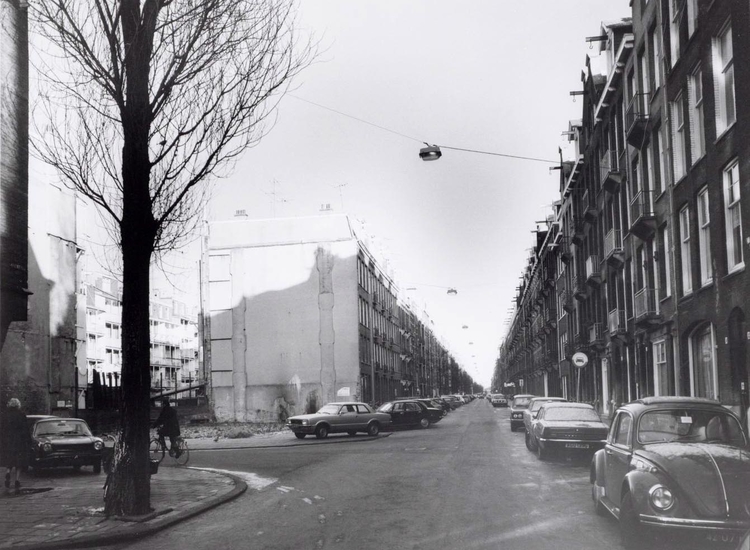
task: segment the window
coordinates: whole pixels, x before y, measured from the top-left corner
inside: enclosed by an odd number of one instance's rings
[[[672,157],[675,184],[686,175],[685,156],[685,128],[683,110],[683,99],[681,93],[671,104],[672,121],[673,129],[673,159]]]
[[[698,12],[698,0],[686,0],[687,8],[688,38],[693,36],[697,26]]]
[[[661,49],[660,34],[657,30],[657,26],[651,29],[649,39],[649,44],[651,55],[651,75],[652,91],[655,92],[661,85]]]
[[[716,102],[716,131],[718,136],[736,121],[734,84],[733,49],[731,26],[729,23],[713,41],[713,53],[714,83]]]
[[[680,48],[679,36],[680,34],[680,21],[682,13],[682,0],[669,0],[670,30],[670,61],[672,68],[676,64],[679,58]]]
[[[654,153],[654,148],[656,145],[656,139],[646,146],[646,160],[647,176],[643,179],[647,180],[646,187],[650,187],[653,191],[653,198],[656,199],[661,192],[661,186],[659,170],[659,164],[657,156]],[[658,137],[655,133],[654,138]]]
[[[669,252],[669,237],[668,226],[664,225],[659,230],[656,246],[655,256],[658,264],[659,298],[665,298],[671,296],[671,276]]]
[[[702,79],[702,72],[699,66],[689,77],[689,103],[690,125],[691,153],[691,160],[694,165],[704,154],[705,150],[703,102]]]
[[[665,395],[670,395],[669,375],[667,362],[666,345],[665,339],[653,343],[654,375],[654,393],[656,396]]]
[[[657,145],[658,169],[659,178],[658,189],[655,185],[655,192],[660,193],[665,188],[669,181],[668,177],[668,159],[666,149],[664,136],[661,127],[656,132]]]
[[[681,251],[682,285],[682,294],[686,295],[692,292],[692,281],[690,239],[690,230],[689,209],[686,207],[680,211],[679,218],[680,225]]]
[[[706,324],[694,331],[690,337],[690,364],[691,386],[691,396],[718,399],[716,388],[718,384],[714,350],[714,339],[713,328],[712,324]]]
[[[630,436],[632,425],[632,420],[631,416],[625,413],[621,413],[617,422],[617,426],[613,443],[617,445],[629,446]]]
[[[640,91],[646,94],[650,92],[651,88],[649,64],[649,59],[647,54],[644,50],[639,53],[640,68],[641,78],[641,87]],[[644,100],[644,109],[647,108],[647,104]]]
[[[698,238],[700,261],[700,274],[702,286],[712,283],[712,264],[710,234],[710,219],[708,190],[705,186],[698,196]]]
[[[730,272],[744,267],[742,225],[742,221],[740,199],[740,192],[739,169],[738,163],[735,159],[723,172],[724,185],[725,213],[726,231],[728,271]]]

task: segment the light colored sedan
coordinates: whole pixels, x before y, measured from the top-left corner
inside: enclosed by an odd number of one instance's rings
[[[313,414],[297,415],[289,418],[286,425],[300,440],[309,434],[313,434],[320,439],[326,438],[329,433],[347,433],[352,436],[359,432],[364,432],[371,436],[376,436],[385,427],[391,425],[391,418],[388,414],[376,412],[365,403],[355,402],[336,402],[327,404]]]

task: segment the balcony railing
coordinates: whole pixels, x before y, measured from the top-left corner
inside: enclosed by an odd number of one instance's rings
[[[597,215],[597,211],[596,206],[593,199],[593,193],[590,193],[588,189],[583,193],[581,201],[581,209],[583,216],[584,222],[591,224],[595,222]]]
[[[584,301],[588,294],[588,288],[586,282],[582,277],[578,276],[574,276],[572,282],[575,300]]]
[[[635,293],[634,300],[635,318],[637,323],[649,322],[654,321],[658,321],[659,317],[659,312],[657,308],[657,297],[656,290],[651,288],[644,288]]]
[[[649,93],[636,93],[631,99],[627,107],[625,115],[626,135],[628,143],[637,148],[642,148],[643,142],[649,117]]]
[[[589,345],[596,347],[604,345],[604,328],[602,323],[593,323],[589,329]]]
[[[599,257],[596,255],[592,255],[587,258],[585,263],[586,277],[586,281],[590,284],[597,285],[601,283],[601,271]]]
[[[573,299],[571,290],[563,290],[561,294],[561,301],[563,308],[566,312],[571,313],[575,308],[574,300]]]
[[[622,263],[623,249],[620,229],[612,229],[606,234],[604,242],[604,254],[605,260],[611,264],[618,264]]]
[[[627,330],[626,321],[625,310],[620,309],[616,309],[609,312],[608,320],[609,322],[609,331],[612,336],[625,333]]]
[[[631,232],[643,240],[648,240],[653,236],[656,226],[655,214],[653,208],[653,191],[639,191],[633,198],[630,205],[631,221]]]
[[[614,193],[618,190],[622,180],[622,175],[619,167],[617,154],[616,150],[605,150],[600,159],[600,171],[602,188],[609,193]]]

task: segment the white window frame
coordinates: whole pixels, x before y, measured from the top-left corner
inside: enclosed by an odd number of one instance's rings
[[[702,324],[694,330],[690,335],[688,344],[689,356],[690,386],[691,397],[705,397],[713,399],[718,399],[718,375],[716,349],[716,341],[714,324]],[[709,390],[708,395],[696,395],[696,362],[695,351],[696,337],[702,334],[707,328],[710,330],[710,342],[709,340],[711,365],[709,367],[711,371],[710,374],[710,380],[713,387]]]
[[[697,0],[686,0],[687,8],[687,18],[688,34],[688,38],[692,37],[697,27],[698,23],[698,13],[699,13]]]
[[[673,136],[673,143],[672,160],[674,176],[674,183],[677,184],[686,174],[686,153],[685,124],[683,106],[683,97],[680,93],[671,104],[671,108]]]
[[[727,268],[729,273],[744,269],[744,241],[742,229],[742,217],[740,195],[739,164],[737,158],[723,169],[723,186],[725,209],[726,239],[727,245]],[[738,222],[736,226],[739,228],[739,237],[735,236],[733,219],[737,219]],[[736,259],[739,254],[739,260]]]
[[[716,125],[716,133],[719,137],[736,122],[736,106],[732,32],[732,27],[729,21],[714,39],[712,44],[714,76]]]
[[[693,288],[692,273],[692,264],[690,234],[690,214],[688,206],[684,206],[679,212],[681,260],[682,296],[692,293]]]
[[[654,27],[650,32],[651,62],[654,68],[653,79],[653,91],[656,92],[661,86],[661,37],[659,31],[659,27]]]
[[[657,396],[665,395],[669,388],[662,388],[661,379],[667,379],[669,375],[667,371],[668,367],[666,344],[665,338],[657,341],[653,342],[653,358],[654,370],[653,374],[654,378],[654,395]]]
[[[691,154],[691,161],[693,165],[705,155],[705,141],[703,99],[702,70],[699,64],[690,75],[688,83],[689,87],[689,106],[690,128]]]
[[[675,66],[679,58],[680,52],[680,43],[679,39],[680,29],[680,21],[682,13],[682,0],[668,0],[669,2],[670,30],[670,61],[671,67]]]
[[[664,255],[663,253],[664,260],[665,288],[664,297],[670,297],[672,292],[671,283],[671,275],[670,252],[670,241],[669,226],[665,225],[662,230],[663,232],[663,239]]]
[[[710,232],[710,217],[708,187],[704,187],[698,194],[697,199],[698,239],[700,263],[700,277],[702,286],[710,285],[713,281],[713,275]]]
[[[662,125],[657,132],[657,153],[659,157],[660,192],[664,192],[669,184],[668,164],[669,160],[665,143],[666,141],[664,137],[664,128]]]

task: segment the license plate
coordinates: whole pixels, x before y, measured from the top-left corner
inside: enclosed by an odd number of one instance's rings
[[[566,448],[587,449],[589,448],[589,445],[584,443],[566,443],[565,446]]]
[[[735,534],[727,533],[707,533],[706,540],[713,542],[722,543],[730,543],[734,542],[736,538]]]

